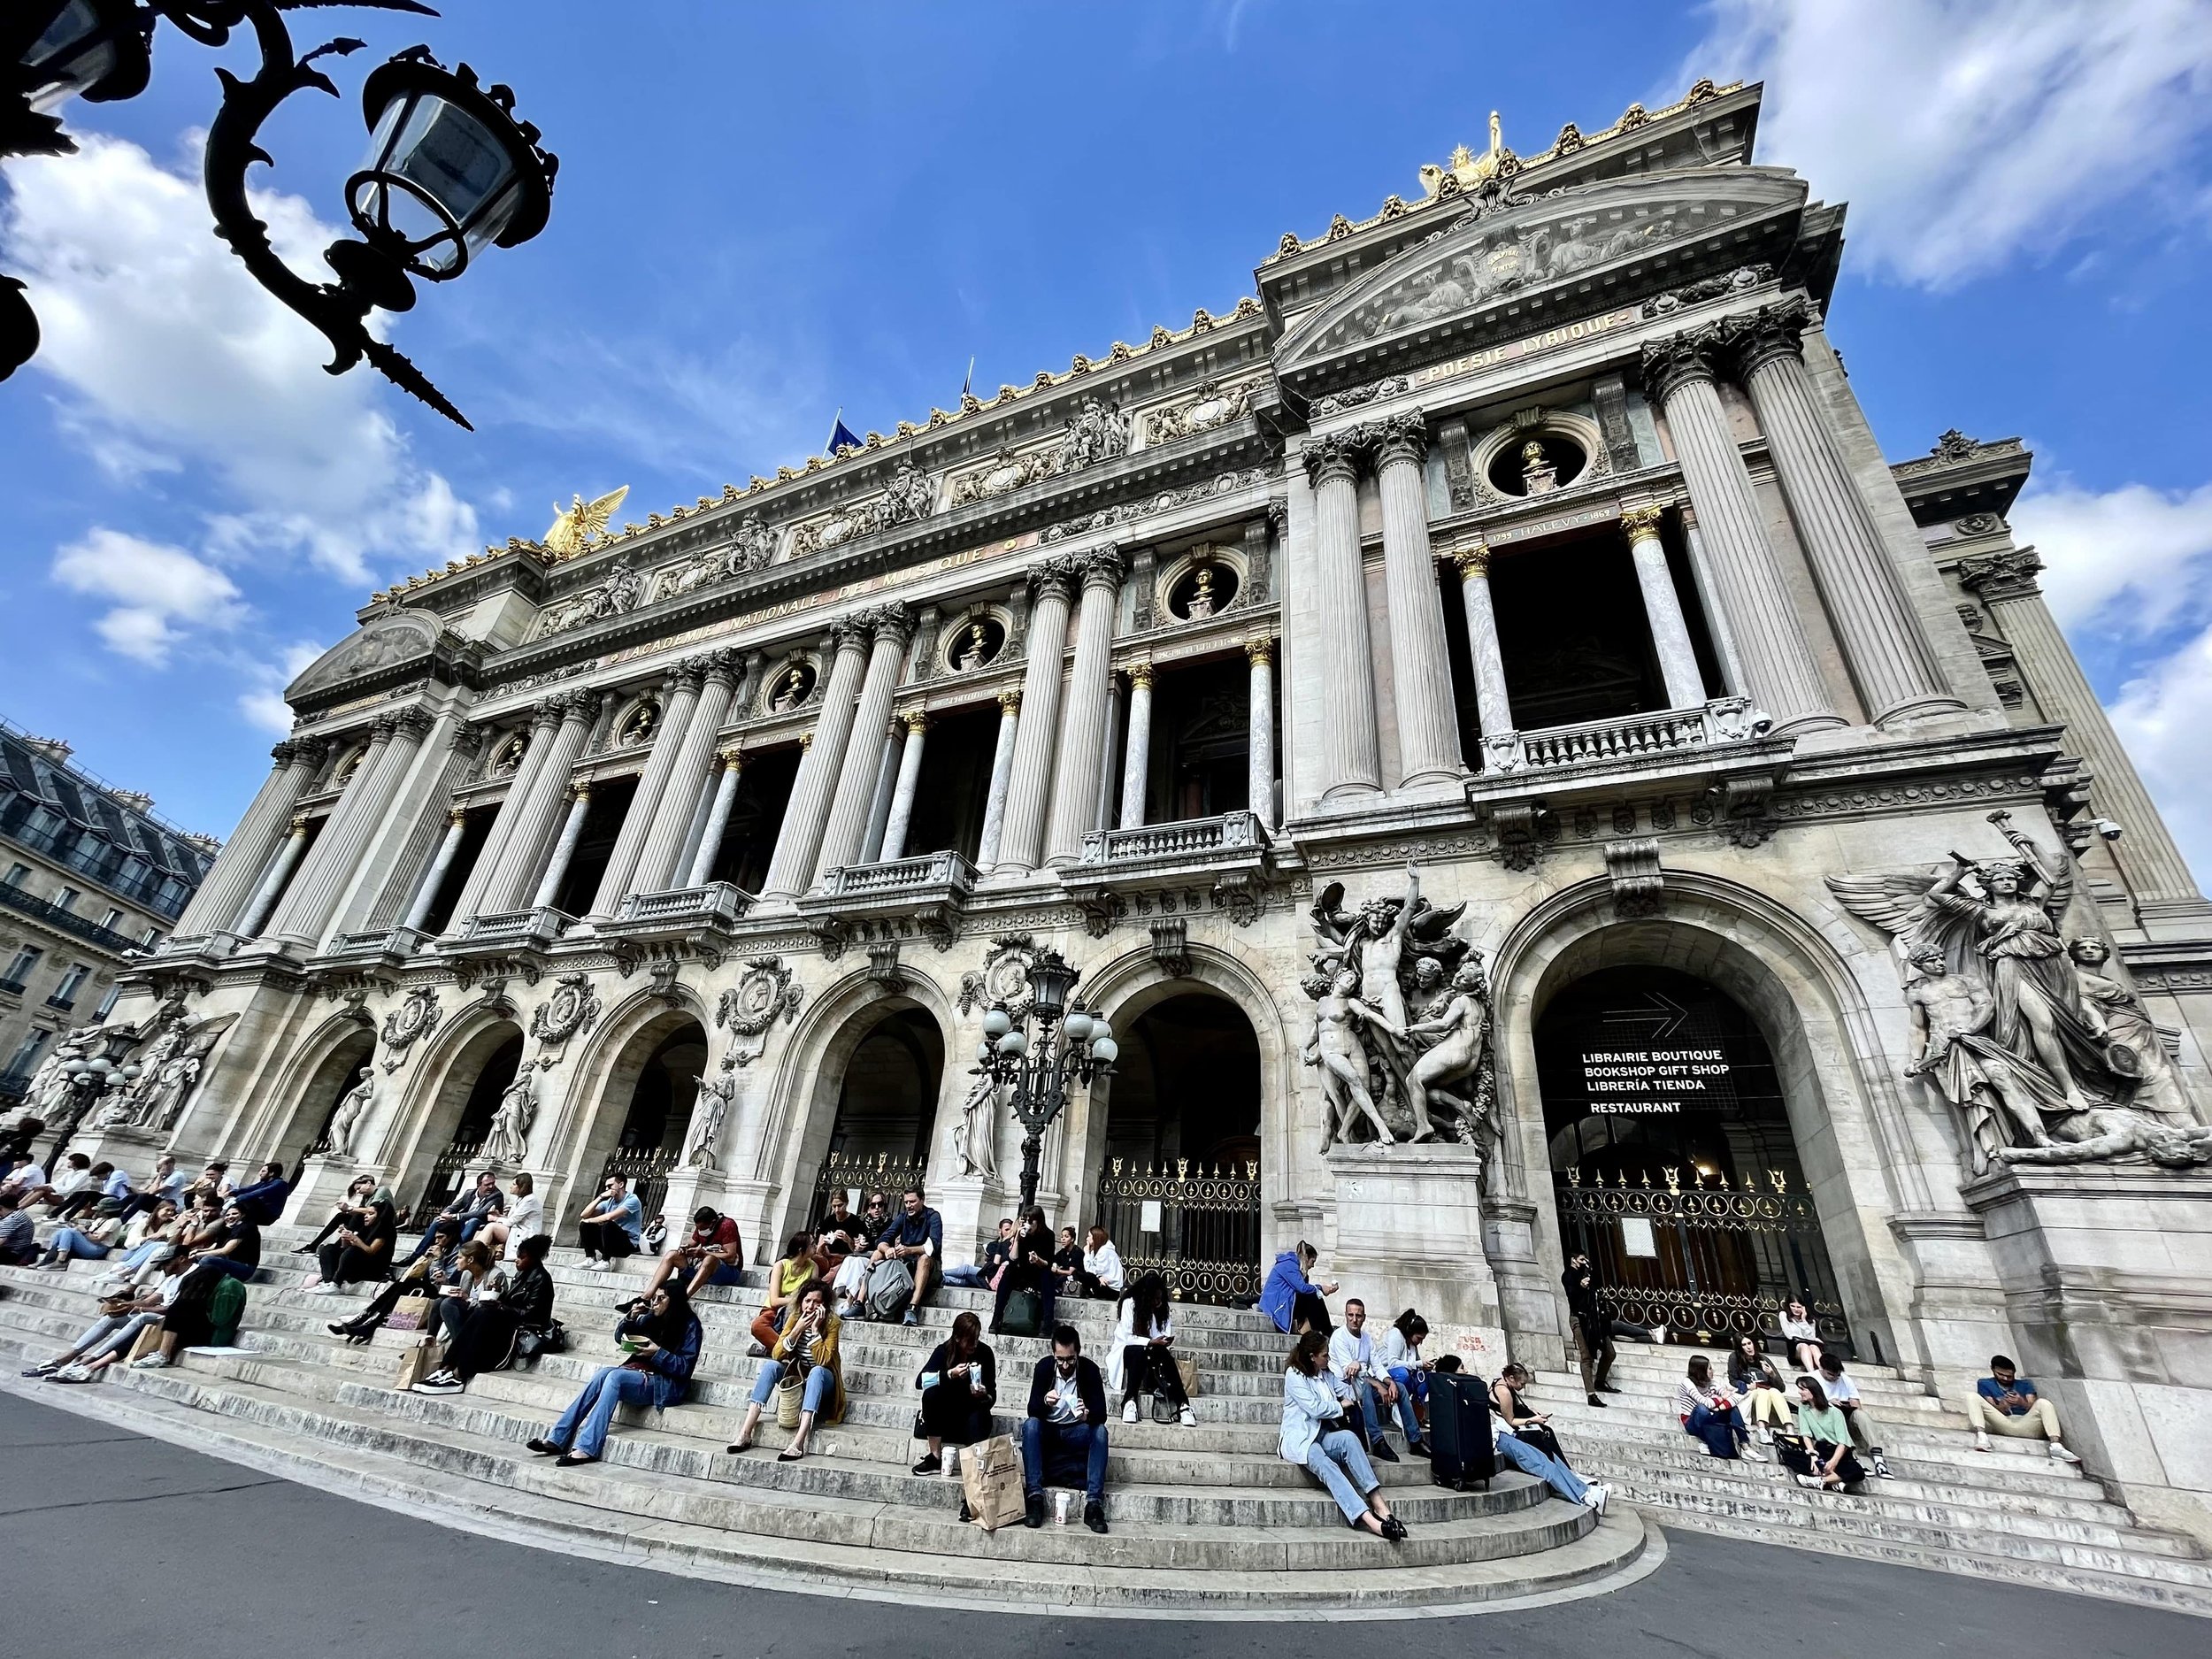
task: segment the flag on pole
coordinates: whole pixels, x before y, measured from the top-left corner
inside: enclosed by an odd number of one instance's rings
[[[833,431],[828,440],[826,452],[833,457],[837,456],[841,449],[864,447],[862,439],[849,429],[841,420],[841,405],[833,418]]]
[[[961,397],[964,405],[972,394],[972,373],[976,358],[972,355],[964,381]]]

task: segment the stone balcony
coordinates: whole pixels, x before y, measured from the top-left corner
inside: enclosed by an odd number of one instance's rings
[[[1712,699],[1701,707],[1664,710],[1525,732],[1506,733],[1484,740],[1484,775],[1622,765],[1724,744],[1752,741],[1763,736],[1771,721],[1754,709],[1747,696]]]
[[[1225,909],[1241,922],[1254,914],[1271,870],[1272,842],[1257,815],[1247,810],[1210,818],[1092,832],[1085,836],[1079,863],[1060,872],[1070,896],[1083,908],[1093,936],[1102,936],[1125,913],[1130,897],[1141,895],[1164,910],[1203,904]]]
[[[837,867],[826,873],[821,889],[800,899],[797,907],[822,939],[826,954],[833,960],[849,940],[884,941],[920,933],[942,949],[949,948],[956,931],[959,912],[979,879],[972,864],[958,851],[949,849],[904,858]]]
[[[520,951],[541,951],[565,934],[577,919],[562,911],[547,905],[521,910],[476,916],[465,923],[459,933],[441,944],[440,953],[447,956],[497,955]]]

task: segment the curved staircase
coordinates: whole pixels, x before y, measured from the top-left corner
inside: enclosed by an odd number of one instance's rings
[[[18,1383],[13,1372],[64,1348],[97,1313],[89,1287],[101,1264],[75,1262],[66,1272],[0,1268],[0,1357],[19,1390],[230,1457],[464,1525],[604,1557],[783,1588],[1018,1608],[1290,1617],[1323,1610],[1463,1611],[1629,1581],[1657,1563],[1658,1539],[1631,1509],[1598,1518],[1508,1470],[1486,1492],[1455,1494],[1432,1485],[1419,1459],[1379,1467],[1391,1503],[1412,1533],[1398,1547],[1349,1530],[1318,1485],[1275,1455],[1283,1340],[1256,1314],[1201,1307],[1178,1309],[1178,1347],[1201,1366],[1197,1428],[1111,1421],[1105,1538],[1071,1524],[984,1531],[960,1522],[957,1480],[911,1475],[916,1371],[962,1307],[989,1312],[983,1292],[941,1291],[919,1328],[849,1324],[843,1341],[847,1420],[816,1433],[814,1455],[792,1465],[773,1460],[785,1438],[767,1417],[751,1455],[727,1455],[758,1363],[745,1356],[757,1289],[709,1290],[696,1302],[707,1336],[690,1399],[664,1413],[625,1407],[602,1463],[565,1471],[526,1451],[596,1365],[615,1361],[612,1309],[641,1286],[643,1265],[596,1275],[557,1250],[557,1308],[573,1347],[524,1370],[480,1376],[462,1396],[396,1392],[396,1351],[344,1345],[324,1328],[357,1310],[365,1296],[304,1294],[310,1258],[280,1252],[302,1234],[271,1228],[235,1356],[188,1355],[168,1370],[114,1370],[90,1386]],[[994,1339],[1002,1373],[998,1432],[1015,1432],[1039,1339]],[[1063,1305],[1098,1357],[1110,1332],[1111,1304]]]

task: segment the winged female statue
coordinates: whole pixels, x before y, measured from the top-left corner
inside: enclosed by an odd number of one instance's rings
[[[563,557],[571,557],[582,550],[589,540],[603,534],[628,494],[629,486],[624,485],[588,503],[579,495],[574,495],[570,507],[563,508],[556,503],[556,518],[540,541],[548,550]]]

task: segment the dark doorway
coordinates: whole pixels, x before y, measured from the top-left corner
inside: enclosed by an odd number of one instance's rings
[[[590,909],[635,795],[638,780],[634,775],[594,783],[580,837],[554,897],[554,907],[570,916],[581,916]]]
[[[795,743],[748,754],[709,879],[729,882],[748,893],[757,893],[765,878],[797,772],[802,751]]]
[[[1489,577],[1505,679],[1516,729],[1526,731],[1617,718],[1663,709],[1667,703],[1631,557],[1617,527],[1608,527],[1492,557]]]
[[[655,1046],[639,1068],[618,1142],[601,1170],[600,1181],[620,1173],[639,1199],[647,1222],[660,1213],[669,1173],[674,1167],[688,1129],[699,1079],[708,1067],[708,1042],[703,1030],[695,1020],[685,1019]]]
[[[901,856],[909,857],[952,849],[972,862],[979,849],[1001,718],[995,703],[938,717],[927,731],[914,805]]]
[[[440,889],[424,919],[421,930],[427,935],[442,935],[450,922],[457,900],[465,887],[486,844],[498,809],[488,808],[469,811],[464,819],[462,836],[452,862],[441,882]]]
[[[887,1015],[860,1041],[846,1066],[827,1153],[816,1179],[810,1217],[825,1212],[832,1187],[844,1187],[857,1212],[868,1188],[881,1186],[895,1202],[900,1189],[926,1177],[944,1063],[943,1041],[937,1023],[925,1010],[910,1007]]]
[[[1249,808],[1250,672],[1241,654],[1157,672],[1153,694],[1146,822],[1167,823],[1213,817]]]

